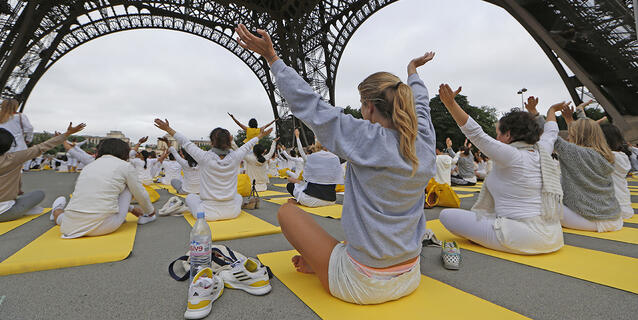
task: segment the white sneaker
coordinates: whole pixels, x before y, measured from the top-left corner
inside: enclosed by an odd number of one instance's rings
[[[215,272],[223,279],[225,287],[229,288],[242,290],[254,295],[264,295],[270,292],[272,288],[269,282],[269,275],[266,267],[261,264],[258,260],[244,256],[231,250],[227,247],[223,246],[213,246],[212,262],[219,266]]]
[[[54,221],[54,212],[59,209],[64,209],[65,207],[67,202],[65,197],[63,196],[59,196],[61,197],[56,198],[53,203],[50,215],[50,220],[53,221]]]
[[[219,298],[223,292],[224,286],[222,278],[213,274],[212,268],[204,268],[195,276],[189,287],[187,309],[184,314],[184,319],[201,319],[209,315],[213,302]]]
[[[149,223],[155,221],[157,218],[157,214],[153,214],[149,216],[145,215],[143,215],[138,218],[138,225],[141,225]]]
[[[159,211],[159,215],[162,216],[175,215],[179,215],[184,212],[188,210],[188,209],[184,204],[183,200],[180,198],[175,196],[171,198],[170,198],[165,204]]]

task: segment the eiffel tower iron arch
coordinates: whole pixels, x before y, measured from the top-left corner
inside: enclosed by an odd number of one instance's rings
[[[326,100],[335,103],[335,81],[340,61],[347,43],[361,24],[376,12],[397,0],[264,0],[242,1],[166,0],[162,1],[120,0],[77,1],[73,0],[53,1],[9,0],[7,5],[0,7],[0,36],[0,81],[3,85],[2,98],[19,96],[25,101],[44,72],[67,53],[82,44],[107,34],[128,30],[147,28],[171,29],[190,33],[211,40],[230,51],[247,65],[259,79],[268,94],[275,118],[289,115],[284,101],[279,95],[264,60],[238,46],[232,38],[234,25],[242,22],[252,29],[262,28],[270,32],[277,51],[285,62],[297,70]],[[638,46],[631,0],[587,1],[560,0],[483,0],[503,8],[522,24],[538,43],[556,68],[576,103],[580,101],[578,90],[587,87],[613,119],[634,140],[638,140],[638,109],[631,104],[638,100]],[[587,35],[579,38],[584,44],[579,47],[570,42],[575,38],[571,33]],[[598,49],[595,55],[582,53],[591,48]],[[560,61],[575,73],[569,76]]]

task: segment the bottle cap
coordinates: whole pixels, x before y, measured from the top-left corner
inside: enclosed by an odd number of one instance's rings
[[[205,218],[205,213],[203,212],[198,212],[197,215],[197,219],[201,219]]]

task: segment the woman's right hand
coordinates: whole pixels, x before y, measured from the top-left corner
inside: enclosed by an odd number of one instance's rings
[[[528,100],[527,103],[524,104],[525,109],[531,114],[535,116],[539,114],[536,108],[536,107],[538,104],[539,100],[537,97],[531,96],[527,98],[529,99]]]
[[[63,134],[67,137],[72,135],[83,130],[86,126],[86,124],[84,123],[82,123],[76,126],[73,126],[72,123],[69,123],[69,125],[65,133]]]
[[[294,132],[295,137],[299,138],[299,133],[300,135],[299,130],[300,129],[295,129]]]
[[[456,91],[452,91],[451,87],[447,84],[441,84],[439,90],[439,95],[441,100],[448,110],[453,107],[456,102],[455,97],[461,92],[462,88],[463,87],[459,87]]]
[[[262,37],[257,37],[250,32],[244,24],[239,24],[235,30],[239,37],[236,39],[240,46],[248,50],[255,52],[263,57],[271,64],[276,60],[277,56],[271,39],[269,35],[266,31],[261,29],[257,29],[257,33]]]

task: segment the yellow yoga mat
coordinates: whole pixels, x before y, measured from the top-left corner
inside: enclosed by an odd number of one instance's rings
[[[468,194],[458,194],[457,192],[457,196],[460,198],[467,198],[474,197],[475,195],[474,193]]]
[[[53,227],[7,259],[0,263],[0,276],[46,270],[109,262],[120,261],[128,257],[132,251],[137,228],[137,218],[130,213],[124,224],[115,232],[107,235],[94,237],[84,237],[73,239],[62,239],[59,226]]]
[[[285,188],[287,187],[287,184],[272,184],[275,186]]]
[[[280,233],[282,228],[273,225],[252,215],[242,211],[238,217],[234,219],[215,221],[208,222],[212,232],[212,237],[213,241],[219,241],[242,238]],[[191,226],[195,225],[196,220],[188,210],[182,214]]]
[[[155,183],[149,187],[155,190],[164,189],[168,191],[170,193],[177,193],[177,192],[171,185],[167,185],[159,183]]]
[[[563,232],[565,233],[581,235],[596,238],[616,241],[629,243],[634,244],[638,244],[638,228],[624,227],[620,230],[612,232],[603,232],[601,233],[597,232],[576,230],[565,228],[563,226]]]
[[[301,209],[309,213],[317,215],[324,217],[327,217],[336,219],[340,219],[342,215],[342,208],[343,206],[339,204],[334,205],[321,207],[312,208],[300,205],[298,205]],[[286,198],[276,198],[264,199],[264,200],[272,203],[281,204],[287,203],[289,198],[285,197]]]
[[[277,197],[286,196],[291,196],[289,195],[291,194],[277,191],[268,190],[266,191],[258,192],[258,195],[261,197],[269,197],[273,196]]]
[[[0,222],[0,236],[38,217],[49,212],[52,208],[45,208],[42,213],[39,214],[23,216],[22,218],[11,221],[4,222]]]
[[[631,292],[638,293],[638,277],[635,276],[635,272],[638,268],[638,259],[604,252],[566,245],[558,251],[553,253],[537,255],[518,255],[491,250],[451,234],[438,220],[427,221],[427,227],[431,229],[439,240],[455,240],[462,249],[468,250],[510,261],[584,280]]]
[[[638,203],[632,203],[632,208],[634,209],[638,209]]]
[[[469,187],[453,187],[451,188],[455,191],[474,192],[480,192],[481,188]]]
[[[634,214],[631,218],[627,219],[624,219],[624,222],[629,223],[631,223],[638,224],[638,214]]]
[[[292,250],[290,251],[276,252],[258,255],[259,260],[270,267],[275,276],[320,317],[324,319],[378,319],[382,320],[395,319],[401,316],[418,319],[426,318],[437,319],[527,319],[526,317],[426,276],[422,276],[420,286],[411,294],[398,300],[376,305],[369,305],[365,306],[347,303],[335,298],[325,291],[315,275],[296,272],[290,260],[297,252]]]

